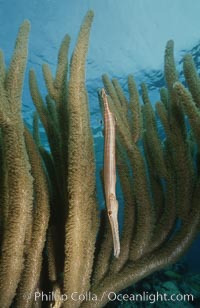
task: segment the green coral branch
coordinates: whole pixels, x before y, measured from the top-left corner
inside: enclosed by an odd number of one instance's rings
[[[144,131],[146,131],[146,139],[148,146],[151,151],[152,161],[154,172],[160,177],[165,178],[167,173],[164,159],[162,146],[160,138],[158,134],[158,131],[156,121],[155,114],[149,99],[148,94],[147,88],[145,84],[142,84],[142,95],[144,103],[144,105],[142,110],[143,115]]]
[[[190,54],[184,56],[183,63],[184,74],[189,90],[192,95],[195,102],[198,107],[200,107],[200,80],[197,72],[195,66],[192,56],[192,55],[188,55]]]
[[[188,117],[191,126],[193,131],[196,138],[197,143],[199,144],[200,128],[199,124],[200,122],[200,112],[198,108],[193,100],[192,96],[190,93],[181,83],[177,82],[174,84],[174,88],[177,94],[180,98],[184,108],[185,112]]]
[[[187,250],[194,238],[198,230],[200,215],[200,210],[198,198],[199,198],[199,183],[197,184],[195,198],[193,202],[190,214],[185,221],[181,229],[174,238],[159,249],[157,251],[145,256],[136,262],[132,263],[129,262],[122,271],[115,275],[108,276],[102,281],[100,285],[93,287],[92,292],[97,295],[98,300],[95,302],[83,303],[82,308],[99,307],[103,307],[107,302],[108,298],[108,294],[114,290],[117,292],[142,279],[154,272],[164,267],[169,264],[176,262]],[[193,221],[192,225],[190,224],[191,220]]]
[[[8,307],[11,303],[16,291],[17,286],[19,282],[23,266],[24,243],[25,239],[26,231],[29,227],[27,223],[32,209],[32,200],[33,196],[32,177],[30,173],[30,166],[27,155],[23,134],[23,124],[20,112],[21,108],[21,96],[24,72],[26,63],[28,34],[29,30],[29,22],[26,22],[21,26],[16,44],[15,51],[7,74],[3,92],[7,94],[1,98],[1,106],[6,116],[10,120],[5,123],[1,121],[3,143],[6,167],[7,171],[8,207],[8,213],[2,241],[2,251],[0,259],[0,307]],[[3,108],[6,104],[8,108]]]
[[[130,102],[130,104],[129,102],[131,116],[129,122],[130,120],[131,131],[132,129],[133,140],[135,143],[141,138],[142,134],[142,120],[141,107],[139,98],[139,94],[137,90],[136,84],[134,80],[133,76],[129,75],[128,78],[128,86],[130,98],[129,97]]]
[[[112,79],[112,83],[115,89],[117,95],[120,102],[121,107],[122,105],[123,112],[126,116],[128,119],[128,101],[125,96],[122,88],[120,84],[117,79]]]
[[[94,13],[89,10],[82,24],[70,64],[68,62],[69,36],[65,35],[59,51],[55,78],[52,74],[49,66],[43,65],[43,73],[48,94],[44,100],[41,94],[34,71],[30,71],[29,81],[31,94],[37,111],[33,120],[33,137],[24,125],[21,116],[21,97],[27,53],[27,44],[29,25],[27,21],[21,26],[10,66],[7,73],[2,53],[0,53],[0,179],[0,228],[1,232],[0,243],[1,248],[0,263],[0,307],[32,307],[33,297],[24,298],[24,293],[34,294],[35,291],[54,291],[57,295],[66,294],[91,292],[97,295],[97,301],[77,301],[69,300],[63,303],[57,298],[51,307],[103,307],[107,302],[109,292],[117,292],[169,264],[177,261],[186,251],[198,234],[200,222],[199,139],[200,131],[198,79],[191,57],[187,56],[184,61],[184,68],[189,90],[179,83],[173,53],[173,41],[168,42],[165,54],[165,78],[167,87],[160,90],[161,102],[156,103],[156,109],[165,133],[165,139],[161,140],[158,132],[156,114],[151,104],[146,86],[142,84],[142,96],[144,105],[141,109],[139,94],[136,84],[132,76],[128,77],[129,100],[126,96],[117,80],[110,81],[106,74],[102,78],[107,92],[109,107],[116,120],[117,170],[124,202],[124,222],[120,238],[121,250],[118,260],[113,257],[111,231],[105,209],[99,220],[96,193],[95,162],[93,137],[91,132],[88,99],[85,83],[85,66],[91,25]],[[45,130],[49,144],[49,150],[43,148],[39,130],[39,119]],[[191,129],[187,131],[187,120]]]
[[[70,39],[69,35],[66,35],[63,40],[59,51],[57,69],[55,79],[53,77],[51,73],[51,71],[48,65],[46,64],[43,65],[43,73],[47,88],[50,95],[53,100],[59,104],[63,99],[66,94],[66,84],[68,68],[68,56],[67,58],[70,41]]]
[[[87,98],[85,87],[85,61],[87,52],[90,29],[93,17],[93,13],[89,11],[84,20],[79,35],[72,57],[70,65],[70,77],[68,87],[68,103],[69,125],[69,138],[68,145],[70,149],[68,159],[68,176],[69,212],[66,224],[65,258],[64,275],[64,292],[72,293],[74,289],[80,294],[90,289],[90,279],[92,268],[97,228],[97,209],[95,197],[95,187],[94,172],[95,168],[92,137],[90,128]],[[66,305],[77,306],[77,303],[71,301]]]
[[[94,271],[92,277],[92,284],[99,284],[109,271],[109,266],[112,256],[113,243],[112,239],[112,235],[110,225],[107,214],[105,210],[104,209],[101,213],[100,224],[97,242],[96,247],[97,245],[96,253],[96,257],[94,260]]]
[[[49,201],[48,188],[46,178],[42,164],[40,156],[32,137],[30,133],[25,126],[25,140],[28,154],[31,165],[31,173],[34,179],[34,207],[33,214],[32,233],[32,237],[30,242],[30,246],[28,250],[26,255],[24,267],[21,277],[19,286],[17,292],[16,307],[29,307],[34,300],[34,292],[38,284],[42,265],[42,254],[46,237],[46,233],[48,225],[49,215]],[[24,294],[29,294],[32,296],[24,296]]]
[[[24,71],[26,67],[27,55],[27,50],[28,52],[27,45],[28,37],[30,29],[30,25],[29,21],[26,20],[21,26],[19,30],[19,32],[15,45],[14,53],[8,70],[6,76],[5,82],[5,86],[8,98],[8,102],[10,105],[10,110],[18,116],[21,111],[21,99],[23,83]]]

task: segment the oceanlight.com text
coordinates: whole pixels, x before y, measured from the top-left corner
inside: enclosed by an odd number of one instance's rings
[[[129,294],[124,294],[112,292],[104,292],[100,298],[97,294],[90,292],[86,292],[80,295],[77,291],[70,294],[57,294],[53,292],[46,293],[38,291],[34,293],[34,300],[36,301],[39,299],[44,302],[60,301],[65,302],[69,300],[72,301],[94,301],[92,302],[100,301],[105,301],[106,298],[109,302],[116,301],[123,302],[121,301],[138,302],[147,302],[153,304],[156,302],[193,302],[195,297],[191,294],[173,294],[161,293],[157,292],[153,293],[146,292]],[[24,299],[33,297],[29,294],[24,294]]]
[[[110,292],[109,294],[108,292],[108,297],[109,301],[121,301],[140,302],[150,302],[148,303],[153,304],[156,302],[170,302],[168,301],[175,302],[190,302],[194,301],[194,296],[191,294],[173,294],[169,295],[166,293],[158,293],[160,292],[150,293],[146,292],[130,294],[117,294],[114,292]]]

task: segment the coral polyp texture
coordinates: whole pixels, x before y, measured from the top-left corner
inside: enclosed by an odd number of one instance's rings
[[[141,84],[143,106],[140,102],[139,94],[133,76],[129,76],[127,81],[129,94],[127,99],[117,79],[110,80],[107,75],[103,75],[103,83],[107,93],[109,107],[116,120],[116,165],[124,201],[124,221],[120,240],[121,250],[118,258],[113,257],[112,233],[107,216],[104,210],[99,214],[96,192],[95,159],[87,92],[85,84],[85,65],[88,47],[90,30],[94,14],[89,10],[82,24],[70,62],[68,62],[69,36],[64,37],[59,51],[55,76],[54,77],[48,65],[44,64],[42,69],[48,95],[43,98],[34,70],[29,71],[29,85],[36,112],[33,118],[33,129],[31,133],[22,119],[21,105],[24,74],[26,66],[29,22],[25,21],[20,28],[11,62],[6,70],[2,51],[0,55],[0,247],[0,307],[43,307],[42,299],[37,294],[54,292],[55,296],[48,304],[52,307],[103,307],[109,301],[108,292],[118,292],[171,263],[176,262],[187,250],[199,232],[200,219],[200,80],[190,54],[184,57],[184,72],[187,88],[178,80],[173,53],[173,41],[167,43],[165,55],[165,72],[166,88],[160,89],[160,100],[154,109],[150,101],[146,84]],[[39,120],[45,130],[49,146],[48,151],[41,143],[39,129]],[[165,139],[160,138],[157,121],[158,116],[165,134]],[[82,296],[78,301],[74,294],[90,294],[89,299]]]

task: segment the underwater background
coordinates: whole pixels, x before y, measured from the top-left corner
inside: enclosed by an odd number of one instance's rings
[[[123,0],[34,0],[30,1],[20,0],[0,0],[0,47],[4,52],[6,65],[9,64],[19,26],[25,18],[31,21],[31,31],[29,45],[29,53],[23,95],[23,116],[30,129],[32,125],[32,119],[34,108],[30,94],[28,83],[28,73],[31,68],[35,68],[41,93],[46,95],[41,66],[43,62],[48,63],[54,74],[56,68],[57,54],[61,41],[67,32],[71,37],[70,56],[74,47],[81,22],[86,13],[91,8],[94,12],[95,16],[91,32],[89,50],[87,58],[86,83],[89,96],[91,123],[95,144],[97,188],[99,204],[101,208],[105,208],[100,178],[100,171],[103,165],[103,127],[97,92],[103,85],[101,79],[102,74],[106,73],[110,78],[116,78],[128,96],[127,83],[127,76],[132,73],[139,88],[142,81],[147,85],[151,102],[154,106],[159,98],[159,89],[165,85],[163,70],[165,44],[169,39],[173,39],[175,43],[175,59],[180,81],[184,83],[182,67],[182,58],[185,53],[191,53],[198,71],[200,71],[200,1],[196,0]],[[125,292],[138,292],[142,290],[150,292],[195,293],[196,303],[181,303],[179,307],[200,307],[200,236],[193,244],[184,257],[175,265],[154,274]],[[148,307],[152,305],[147,303],[135,304],[114,302],[107,304],[107,307]],[[48,147],[44,129],[40,127],[41,138],[44,146]],[[123,207],[123,199],[118,185],[118,198],[120,206]],[[123,220],[122,213],[119,209],[119,219],[121,225]],[[162,303],[162,307],[172,307],[172,304]],[[160,124],[160,136],[164,133]],[[160,307],[161,303],[156,307]]]

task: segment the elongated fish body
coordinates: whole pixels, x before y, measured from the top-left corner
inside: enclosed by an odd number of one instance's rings
[[[118,223],[118,202],[116,198],[116,167],[115,148],[115,144],[116,140],[115,139],[116,135],[115,128],[115,119],[112,113],[109,108],[108,103],[107,96],[104,89],[102,89],[102,95],[104,107],[104,187],[106,202],[107,211],[111,227],[113,239],[114,251],[114,255],[116,258],[119,256],[120,250],[119,232]]]

